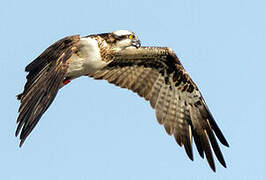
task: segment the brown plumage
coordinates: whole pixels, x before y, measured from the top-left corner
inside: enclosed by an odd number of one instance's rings
[[[36,125],[44,112],[45,112],[55,97],[61,85],[68,67],[67,61],[76,50],[76,45],[80,39],[79,36],[71,36],[63,39],[57,42],[44,51],[43,53],[25,68],[25,71],[30,73],[27,76],[27,82],[25,85],[23,93],[19,94],[17,97],[21,104],[19,108],[19,116],[17,120],[18,126],[15,134],[17,137],[22,127],[22,131],[20,135],[21,142],[20,143],[21,147],[24,141]]]
[[[158,122],[164,125],[166,132],[170,135],[174,135],[176,141],[180,146],[184,145],[185,150],[189,158],[193,161],[192,144],[192,137],[194,137],[198,151],[202,158],[206,155],[207,160],[211,168],[215,171],[215,166],[210,145],[211,144],[215,154],[222,165],[226,168],[226,164],[215,137],[215,134],[224,146],[229,146],[225,138],[217,125],[208,109],[202,96],[194,82],[191,79],[184,69],[174,52],[168,48],[150,47],[142,47],[137,50],[138,51],[136,55],[130,51],[116,54],[114,60],[104,68],[93,75],[94,79],[104,79],[111,83],[131,90],[147,100],[150,101],[151,106],[155,109]]]
[[[172,50],[168,48],[158,47],[139,47],[140,43],[136,35],[127,31],[116,32],[88,36],[81,38],[78,36],[70,36],[58,41],[47,49],[36,59],[26,67],[27,74],[27,81],[22,94],[18,95],[18,99],[22,102],[19,109],[18,125],[16,135],[20,133],[20,147],[54,99],[59,89],[67,82],[82,75],[87,75],[96,79],[104,79],[113,84],[129,89],[148,100],[155,111],[158,122],[163,125],[167,133],[173,136],[178,144],[184,147],[189,158],[193,161],[192,138],[201,157],[204,158],[204,153],[212,170],[215,171],[215,166],[212,153],[212,148],[220,163],[226,168],[226,164],[216,139],[215,135],[223,145],[229,146],[221,131],[218,127],[203,98],[196,85],[189,76]],[[79,61],[83,63],[85,59],[85,63],[81,66],[75,67]],[[93,45],[96,41],[98,46]],[[86,54],[89,50],[90,54]]]

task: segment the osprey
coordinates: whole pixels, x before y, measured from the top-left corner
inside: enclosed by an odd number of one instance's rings
[[[129,89],[148,100],[155,110],[157,119],[160,124],[164,125],[166,131],[169,135],[173,135],[176,141],[180,146],[184,146],[186,152],[189,158],[193,161],[192,140],[193,138],[199,154],[203,159],[205,154],[209,165],[214,172],[215,166],[212,153],[212,148],[220,163],[226,168],[226,164],[216,139],[216,136],[222,144],[228,147],[229,145],[210,112],[201,94],[196,85],[184,69],[181,63],[174,52],[170,48],[164,47],[141,47],[140,41],[135,33],[127,30],[119,30],[111,33],[106,33],[90,35],[83,37],[76,35],[66,37],[56,42],[49,47],[31,63],[25,67],[25,71],[28,72],[27,79],[23,92],[17,96],[21,103],[19,109],[19,115],[17,119],[18,127],[17,125],[16,136],[20,134],[20,147],[31,132],[54,99],[58,91],[72,80],[81,76],[87,76],[97,79],[104,79],[120,87]]]

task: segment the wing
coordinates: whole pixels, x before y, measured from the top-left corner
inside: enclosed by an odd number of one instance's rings
[[[16,137],[20,132],[20,145],[21,147],[26,138],[30,133],[36,125],[43,114],[47,109],[54,99],[62,83],[68,66],[67,61],[71,56],[76,49],[76,45],[79,41],[79,35],[74,36],[70,36],[62,39],[58,41],[45,50],[43,53],[27,66],[26,65],[25,71],[28,72],[27,79],[23,92],[17,96],[21,103],[19,109],[19,115],[17,121],[18,124],[16,132]]]
[[[174,135],[176,141],[181,147],[183,144],[189,158],[193,161],[192,142],[192,136],[194,140],[198,151],[201,157],[203,158],[205,154],[209,164],[213,171],[215,171],[215,167],[211,147],[220,163],[226,168],[226,164],[215,137],[216,136],[224,146],[229,146],[221,131],[218,127],[213,117],[209,111],[201,94],[195,84],[184,69],[174,52],[168,48],[148,47],[143,47],[138,49],[123,51],[115,55],[115,59],[106,66],[106,67],[92,75],[96,79],[104,79],[111,83],[133,91],[150,102],[151,106],[155,109],[158,122],[164,125],[166,132],[170,135]]]

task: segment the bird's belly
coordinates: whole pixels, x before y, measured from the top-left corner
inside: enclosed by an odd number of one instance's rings
[[[107,63],[98,59],[87,59],[81,58],[75,54],[71,57],[70,63],[69,61],[69,66],[66,75],[66,77],[71,77],[71,79],[73,79],[81,76],[86,75],[93,73],[98,70],[104,67]]]
[[[76,78],[83,75],[88,75],[100,69],[106,65],[107,65],[107,63],[101,60],[100,49],[99,51],[98,45],[96,40],[88,37],[85,37],[80,39],[80,43],[79,48],[77,53],[72,55],[69,62],[69,66],[67,71],[66,76],[72,78]]]

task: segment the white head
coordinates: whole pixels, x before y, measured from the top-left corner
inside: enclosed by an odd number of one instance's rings
[[[115,40],[114,47],[115,48],[121,50],[122,50],[128,47],[134,47],[139,48],[141,46],[140,41],[135,33],[132,32],[128,30],[119,30],[112,32],[112,35]]]
[[[127,35],[134,34],[134,33],[128,30],[115,30],[117,31],[113,31],[112,33],[117,36],[122,36]]]

